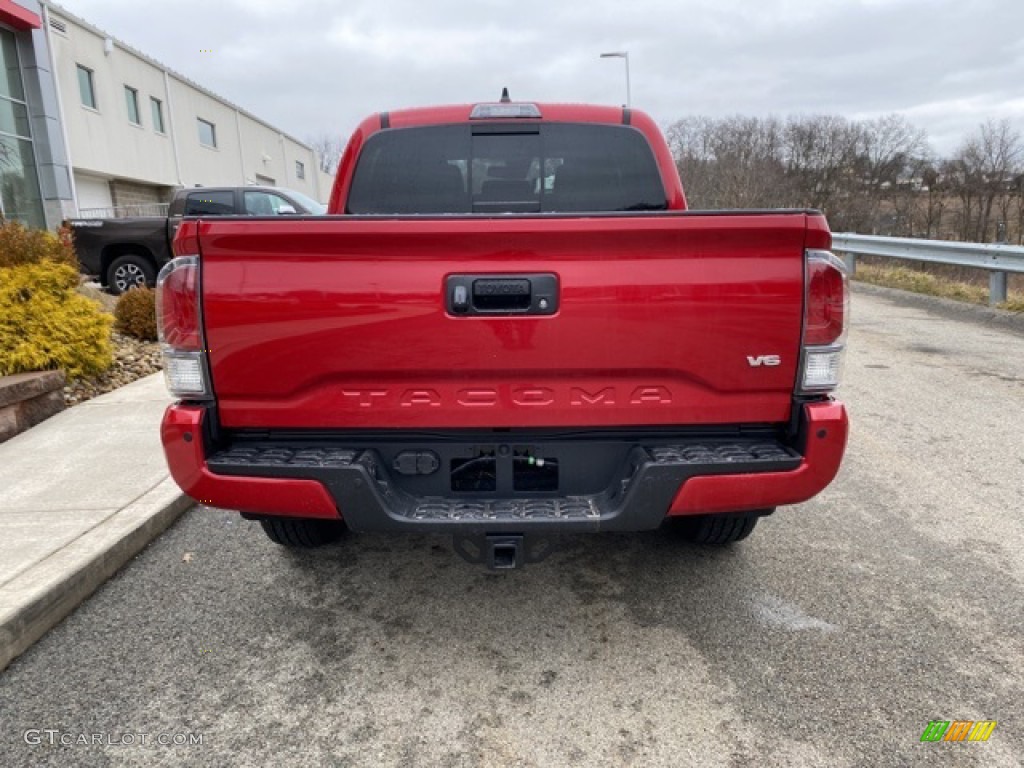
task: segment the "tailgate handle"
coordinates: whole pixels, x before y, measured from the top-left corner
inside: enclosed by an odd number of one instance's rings
[[[530,308],[532,291],[531,282],[527,279],[484,278],[473,280],[473,306],[480,311],[498,311],[519,312],[526,311]]]
[[[450,314],[459,316],[502,315],[550,315],[556,313],[558,306],[558,280],[555,274],[513,274],[509,275],[450,275],[446,281],[446,308]]]

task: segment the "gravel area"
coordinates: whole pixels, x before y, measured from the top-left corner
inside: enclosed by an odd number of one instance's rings
[[[158,343],[142,341],[126,336],[115,331],[111,333],[114,349],[114,362],[110,369],[98,376],[79,379],[72,382],[64,388],[64,397],[66,406],[74,405],[119,388],[158,371],[162,370],[162,360]]]
[[[63,390],[65,405],[69,407],[114,390],[163,369],[158,342],[141,341],[113,330],[111,335],[114,357],[113,364],[107,371],[97,376],[79,379],[68,384]],[[117,298],[102,291],[97,283],[85,282],[78,288],[82,294],[100,302],[104,309],[112,314]]]
[[[80,284],[78,288],[78,292],[85,296],[98,302],[106,312],[113,314],[115,308],[117,303],[117,297],[106,292],[99,283],[82,276]]]

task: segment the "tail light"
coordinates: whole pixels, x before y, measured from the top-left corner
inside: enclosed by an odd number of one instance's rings
[[[823,250],[806,250],[806,265],[805,304],[800,391],[809,394],[833,391],[839,384],[849,313],[849,295],[847,274],[843,262],[831,252]]]
[[[168,262],[159,273],[156,286],[156,311],[158,336],[163,353],[165,377],[168,389],[174,396],[191,400],[212,399],[212,394],[207,366],[205,341],[202,324],[201,299],[201,275],[198,255],[180,255]],[[182,244],[191,245],[195,238],[190,236],[192,222],[186,222],[181,225],[175,238],[175,251],[180,253]]]

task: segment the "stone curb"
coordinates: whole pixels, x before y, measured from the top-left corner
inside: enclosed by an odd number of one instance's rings
[[[193,503],[169,477],[141,496],[50,556],[31,567],[0,587],[0,671],[70,613],[124,565],[181,516]]]

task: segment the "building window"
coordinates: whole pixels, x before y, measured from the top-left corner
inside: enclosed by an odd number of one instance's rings
[[[81,101],[84,106],[94,109],[98,109],[94,85],[93,71],[81,65],[77,65],[77,70]]]
[[[295,161],[295,167],[296,177],[299,179],[305,179],[305,168],[304,164],[300,161]]]
[[[201,145],[213,148],[217,148],[216,135],[216,129],[215,124],[199,118],[197,120],[198,126],[199,140]]]
[[[15,36],[10,31],[0,28],[0,216],[7,219],[16,219],[31,227],[42,228],[46,227],[32,138],[29,125],[29,118]]]
[[[151,107],[154,130],[159,133],[165,133],[164,119],[162,105],[163,102],[151,96]]]
[[[137,90],[125,85],[125,95],[128,117],[130,122],[136,125],[141,125],[141,120],[140,116]]]

